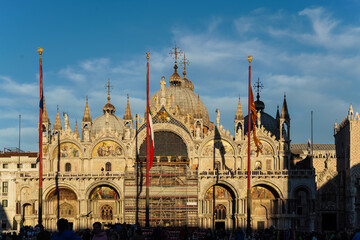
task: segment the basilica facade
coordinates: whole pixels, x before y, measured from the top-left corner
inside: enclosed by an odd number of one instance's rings
[[[252,132],[247,132],[248,118],[244,116],[240,99],[234,109],[234,136],[220,124],[220,108],[214,123],[210,120],[208,110],[197,94],[191,80],[187,79],[185,67],[181,78],[176,61],[174,71],[167,84],[165,77],[160,78],[160,88],[150,99],[155,139],[154,164],[150,171],[150,226],[183,226],[232,229],[239,227],[245,228],[247,216],[247,168],[251,169],[251,228],[260,230],[274,226],[279,229],[294,228],[303,231],[322,230],[321,218],[335,214],[336,219],[342,215],[336,210],[337,200],[322,209],[322,204],[315,200],[323,195],[319,193],[319,174],[323,176],[321,186],[337,175],[335,149],[334,144],[316,145],[310,155],[308,144],[290,144],[290,118],[286,96],[274,117],[265,112],[265,104],[260,100],[259,91],[255,103],[258,115],[256,134],[263,146],[262,152],[257,156]],[[43,225],[49,229],[56,229],[57,218],[67,218],[75,229],[90,228],[93,222],[99,221],[105,224],[124,223],[145,225],[146,122],[144,118],[132,114],[129,98],[122,118],[113,104],[109,90],[106,102],[104,98],[103,114],[95,118],[91,116],[90,105],[87,99],[81,125],[71,128],[67,112],[63,114],[63,125],[58,109],[53,127],[44,105],[43,120]],[[23,156],[1,153],[2,168],[2,199],[8,199],[7,206],[1,208],[2,228],[18,228],[22,225],[36,225],[38,214],[38,169],[35,156],[24,153]],[[251,137],[251,165],[247,166],[247,137]],[[4,163],[13,164],[22,162],[13,172],[4,167]],[[310,158],[322,153],[328,158],[317,157]],[[331,194],[324,191],[324,196],[331,198]],[[8,189],[4,196],[4,186]]]

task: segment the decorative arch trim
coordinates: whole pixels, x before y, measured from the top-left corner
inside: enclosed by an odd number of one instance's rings
[[[264,180],[260,180],[256,182],[257,183],[252,184],[251,188],[258,186],[267,186],[273,189],[278,195],[280,199],[283,199],[284,197],[282,192],[280,188],[275,184],[269,181]]]
[[[84,152],[81,146],[78,142],[73,140],[66,139],[62,141],[60,141],[60,157],[63,158],[80,158],[84,156]],[[56,142],[51,148],[51,152],[50,150],[51,155],[51,159],[57,158],[58,154],[58,149],[57,151],[58,145]],[[75,146],[78,151],[72,147]]]
[[[107,185],[115,189],[119,196],[119,199],[117,200],[123,199],[123,196],[121,190],[120,192],[120,187],[113,183],[105,181],[100,181],[92,183],[88,186],[85,192],[85,198],[89,198],[90,195],[95,188],[103,185]]]
[[[77,199],[80,199],[80,195],[78,191],[77,192],[76,187],[70,184],[66,183],[62,183],[57,187],[62,188],[67,188],[73,191],[76,195]],[[46,188],[43,193],[44,193],[43,196],[43,200],[46,200],[50,193],[54,190],[56,190],[56,185],[54,184],[52,184]]]
[[[203,185],[204,186],[200,193],[199,194],[199,200],[204,200],[207,192],[210,188],[211,187],[215,185],[222,186],[226,188],[227,190],[231,190],[234,195],[234,199],[238,199],[239,198],[239,194],[235,187],[230,183],[223,180],[219,180],[218,182],[214,181],[209,182]]]
[[[105,143],[109,142],[113,142],[118,145],[121,149],[122,152],[121,153],[119,156],[113,156],[116,157],[123,156],[127,156],[126,146],[116,138],[112,137],[107,137],[103,138],[100,138],[98,139],[90,145],[89,150],[90,150],[89,153],[90,157],[95,158],[100,157],[98,156],[93,156],[93,152],[98,149],[94,149],[100,144],[103,142]],[[114,150],[115,152],[115,149]]]

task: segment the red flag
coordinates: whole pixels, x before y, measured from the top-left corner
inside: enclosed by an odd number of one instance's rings
[[[261,141],[257,138],[256,133],[256,128],[257,114],[255,106],[255,105],[252,89],[250,86],[249,93],[250,91],[249,96],[250,108],[252,121],[253,135],[254,141],[257,148],[256,152],[258,157],[260,151],[261,153],[262,151],[262,146],[263,148]]]
[[[151,113],[150,106],[148,110],[148,115],[147,120],[149,123],[149,133],[148,137],[150,138],[150,154],[149,158],[150,160],[148,172],[151,168],[153,164],[154,152],[154,138],[153,123]]]

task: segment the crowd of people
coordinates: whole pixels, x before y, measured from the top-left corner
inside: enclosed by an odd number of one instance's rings
[[[194,228],[180,227],[176,228],[172,227],[141,228],[139,224],[131,225],[125,223],[121,224],[107,225],[105,230],[100,222],[94,222],[92,230],[86,229],[74,232],[70,229],[70,225],[66,219],[62,218],[57,221],[57,232],[49,232],[41,226],[31,227],[26,225],[20,229],[19,233],[13,232],[2,232],[0,235],[0,240],[21,240],[25,239],[38,240],[163,240],[241,240],[249,239],[240,227],[234,231],[226,231],[222,229],[215,230]],[[360,231],[347,231],[345,230],[336,232],[314,233],[297,232],[293,230],[277,230],[272,227],[263,231],[256,231],[252,233],[251,240],[360,240]]]

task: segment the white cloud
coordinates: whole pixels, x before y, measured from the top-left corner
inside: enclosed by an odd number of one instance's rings
[[[16,82],[9,77],[5,76],[0,76],[0,89],[2,89],[7,92],[10,93],[18,95],[27,96],[33,97],[38,96],[38,86],[35,84],[34,83],[30,84],[26,83],[20,84],[17,82]]]
[[[72,68],[71,67],[67,67],[65,68],[60,70],[59,73],[60,75],[64,77],[72,80],[76,82],[84,82],[86,78],[86,76],[84,74],[77,72]]]

